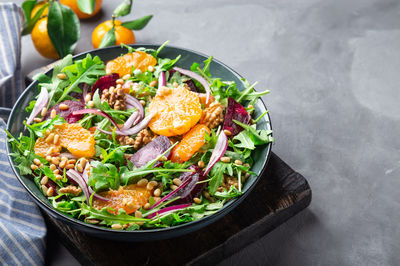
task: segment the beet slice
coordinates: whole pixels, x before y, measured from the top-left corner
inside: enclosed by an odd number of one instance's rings
[[[65,119],[67,123],[75,123],[81,119],[82,119],[83,115],[73,115],[72,112],[77,111],[85,108],[85,104],[79,101],[67,100],[56,105],[49,109],[45,117],[45,119],[51,118],[50,117],[51,112],[54,108],[59,116]],[[70,107],[66,110],[60,110],[59,106],[62,104],[66,104]]]
[[[249,124],[249,122],[251,118],[249,114],[243,106],[232,98],[230,96],[228,99],[228,105],[227,105],[225,117],[223,127],[224,130],[229,130],[231,133],[231,137],[235,136],[243,130],[243,128],[235,123],[233,120],[236,120],[244,124]]]
[[[205,182],[203,183],[197,184],[197,182],[205,180],[205,176],[202,174],[202,170],[198,167],[194,165],[193,165],[187,169],[192,169],[196,171],[194,172],[184,172],[179,178],[183,183],[189,179],[190,179],[189,183],[178,191],[175,196],[179,196],[180,198],[172,203],[173,205],[187,203],[192,203],[194,198],[199,196],[207,184]]]
[[[98,89],[100,90],[99,93],[101,96],[102,91],[111,87],[112,86],[116,87],[116,80],[119,79],[119,75],[116,73],[111,73],[113,74],[106,75],[101,77],[96,81],[92,87],[91,93],[93,98],[93,96],[94,92]]]
[[[154,160],[155,159],[160,155],[162,154],[171,147],[171,144],[169,140],[166,136],[159,136],[153,140],[149,143],[140,149],[134,154],[130,157],[130,161],[138,168],[139,168],[145,165],[150,161]],[[168,157],[169,153],[164,156]]]

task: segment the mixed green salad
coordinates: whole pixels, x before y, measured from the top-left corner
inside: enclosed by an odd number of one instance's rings
[[[15,167],[19,170],[21,175],[30,176],[55,209],[69,216],[91,224],[119,230],[142,230],[169,227],[197,220],[217,212],[230,200],[241,196],[244,184],[251,175],[256,175],[251,170],[253,163],[252,154],[257,147],[273,142],[272,131],[257,128],[257,124],[266,113],[253,117],[254,107],[259,98],[270,91],[256,92],[253,85],[242,79],[246,90],[240,91],[234,82],[215,77],[210,72],[211,57],[203,62],[194,62],[189,70],[178,67],[180,56],[173,59],[158,56],[164,45],[157,50],[124,46],[126,53],[108,62],[103,62],[99,57],[88,54],[83,59],[73,60],[71,55],[66,56],[54,69],[50,76],[40,74],[36,76],[39,93],[26,109],[29,115],[24,122],[25,130],[17,136],[8,135]]]

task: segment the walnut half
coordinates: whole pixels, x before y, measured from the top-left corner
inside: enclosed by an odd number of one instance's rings
[[[224,107],[218,102],[212,102],[209,107],[205,108],[203,111],[201,120],[200,124],[204,124],[211,129],[216,128],[218,125],[224,121],[224,117],[223,113]]]

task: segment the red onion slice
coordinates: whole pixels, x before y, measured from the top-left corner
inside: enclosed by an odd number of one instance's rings
[[[178,191],[188,185],[191,180],[189,177],[187,180],[186,180],[177,188],[164,197],[159,201],[152,206],[151,209],[155,208],[156,207],[162,203],[172,198]]]
[[[158,83],[158,88],[159,90],[162,86],[166,86],[166,82],[165,73],[163,72],[161,72],[159,76]]]
[[[39,96],[31,113],[26,123],[29,125],[31,124],[31,123],[34,119],[42,110],[47,105],[49,98],[48,92],[46,88],[42,87]]]
[[[89,205],[89,201],[91,194],[85,181],[81,175],[76,171],[72,169],[70,169],[65,173],[80,186],[86,198],[86,201]]]
[[[186,208],[192,205],[193,204],[179,204],[181,205],[176,205],[164,208],[156,212],[149,215],[148,214],[148,218],[152,218],[158,216],[164,216],[170,213]]]
[[[82,103],[85,103],[85,99],[87,95],[88,91],[88,90],[90,87],[90,85],[86,83],[84,83],[82,90]]]
[[[215,146],[213,151],[209,162],[204,172],[204,176],[207,176],[208,173],[219,159],[224,155],[227,149],[228,145],[228,139],[223,130],[221,130]]]
[[[111,124],[112,123],[118,130],[119,128],[117,124],[112,118],[112,117],[108,115],[108,114],[103,111],[98,109],[93,108],[91,109],[84,109],[76,111],[73,112],[73,115],[86,114],[91,113],[89,114],[94,114],[102,116],[110,120]]]
[[[117,130],[114,132],[118,135],[124,136],[133,135],[138,133],[142,130],[147,127],[148,124],[153,117],[153,114],[149,114],[148,116],[143,119],[140,123],[133,127],[129,129],[125,130]],[[96,129],[105,134],[112,135],[112,133],[111,131],[107,131],[99,128]]]
[[[131,115],[126,121],[123,126],[120,130],[123,131],[128,129],[132,127],[132,124],[133,126],[135,121],[136,123],[138,116],[139,118],[139,113],[140,112],[136,111],[131,114]]]
[[[182,74],[194,79],[201,83],[204,88],[206,92],[206,104],[208,103],[211,93],[210,87],[206,79],[200,75],[192,71],[184,69],[177,67],[172,68]]]
[[[130,105],[131,106],[135,107],[138,111],[140,115],[140,119],[142,119],[144,116],[144,110],[143,106],[140,102],[139,100],[132,96],[128,94],[126,94],[126,103]]]

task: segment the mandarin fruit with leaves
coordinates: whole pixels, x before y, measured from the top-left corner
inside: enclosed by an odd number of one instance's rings
[[[67,6],[71,8],[78,17],[80,19],[86,19],[90,18],[94,16],[100,11],[102,3],[102,0],[60,0],[60,3]]]

